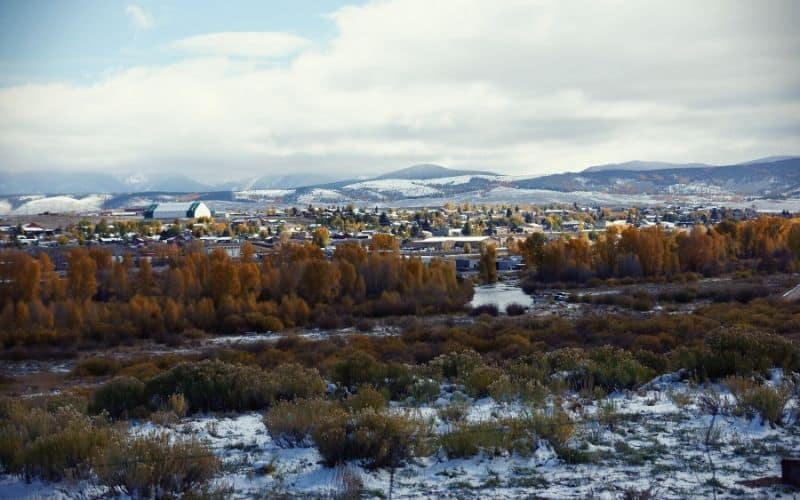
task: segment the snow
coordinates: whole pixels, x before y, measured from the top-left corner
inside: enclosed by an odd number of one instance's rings
[[[477,307],[482,305],[493,304],[497,305],[500,311],[504,312],[506,307],[511,304],[518,304],[524,306],[530,306],[533,302],[532,297],[524,292],[516,283],[500,283],[478,286],[474,287],[474,295],[470,303],[471,307]]]
[[[714,421],[716,438],[710,449],[718,482],[718,497],[773,497],[784,491],[780,485],[757,489],[744,485],[739,481],[780,475],[780,453],[800,449],[800,434],[797,429],[796,398],[790,402],[786,426],[772,428],[758,420],[719,415],[715,418],[701,410],[695,401],[705,388],[682,380],[682,373],[664,374],[637,391],[617,392],[598,402],[571,392],[563,395],[563,404],[577,425],[569,446],[597,454],[591,462],[566,464],[543,439],[526,455],[502,453],[497,457],[482,453],[471,458],[449,459],[442,450],[414,460],[395,472],[392,498],[515,498],[533,496],[540,498],[618,498],[625,492],[648,491],[656,498],[711,497],[711,473],[704,444],[707,427]],[[225,463],[219,483],[233,487],[232,498],[271,497],[283,492],[292,497],[326,496],[336,492],[342,469],[326,467],[314,447],[280,448],[269,436],[259,412],[236,415],[198,415],[164,427],[148,422],[133,423],[130,433],[167,432],[174,436],[194,436],[206,442]],[[104,489],[90,483],[24,483],[23,479],[0,476],[0,497],[79,498],[100,495]],[[445,385],[436,403],[416,408],[394,401],[389,411],[410,412],[433,423],[434,433],[446,432],[447,426],[436,417],[436,409],[462,396],[457,386]],[[473,422],[518,416],[527,409],[522,403],[504,404],[485,398],[472,401],[467,420]],[[355,463],[346,465],[361,478],[366,489],[388,495],[390,475],[386,470],[368,470]],[[610,402],[614,408],[613,424],[603,424],[597,417],[600,405]],[[680,407],[670,395],[680,393],[687,397]],[[779,371],[772,371],[771,380],[777,384],[784,375]],[[722,386],[713,386],[725,398],[731,398]]]
[[[12,206],[10,202],[4,199],[0,199],[0,215],[6,215],[11,213],[12,211]]]
[[[295,189],[249,189],[247,190],[238,191],[233,193],[235,199],[248,200],[277,199],[292,195],[295,193]]]
[[[12,212],[16,215],[22,215],[37,214],[45,212],[53,212],[57,213],[72,212],[80,212],[99,211],[106,200],[110,199],[110,195],[94,194],[81,198],[77,198],[70,196],[61,196],[43,197],[31,200],[23,204]]]
[[[299,195],[297,198],[298,203],[306,204],[313,203],[346,201],[347,197],[338,191],[329,189],[315,188],[310,191],[310,192]]]
[[[400,193],[402,196],[412,198],[426,196],[435,196],[441,194],[439,190],[425,184],[427,181],[400,179],[382,179],[361,182],[347,185],[342,188],[346,190],[374,190],[383,193]]]

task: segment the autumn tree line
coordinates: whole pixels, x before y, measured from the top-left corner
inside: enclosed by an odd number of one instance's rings
[[[622,229],[610,229],[591,240],[587,237],[547,240],[543,234],[533,234],[520,244],[518,250],[523,255],[529,271],[528,282],[585,282],[592,279],[625,278],[669,278],[684,273],[696,273],[708,276],[745,269],[767,272],[790,272],[800,268],[800,220],[775,217],[763,217],[743,222],[725,221],[713,226],[699,225],[688,231],[666,231],[659,226],[638,229],[632,226]]]
[[[454,265],[437,259],[425,264],[419,258],[402,258],[393,238],[378,238],[369,251],[357,244],[341,244],[330,259],[314,244],[286,244],[257,262],[251,244],[242,245],[240,258],[234,259],[220,249],[208,254],[202,245],[173,246],[155,261],[167,264],[154,268],[149,259],[141,258],[137,264],[129,253],[116,260],[109,251],[100,247],[75,247],[68,252],[66,277],[60,278],[45,251],[36,256],[17,250],[0,251],[0,332],[4,346],[44,343],[62,345],[82,341],[116,343],[138,338],[153,338],[164,341],[177,334],[185,336],[206,332],[233,333],[251,330],[272,331],[306,325],[334,328],[356,324],[358,318],[392,315],[441,313],[462,309],[472,296],[472,283],[458,278]]]

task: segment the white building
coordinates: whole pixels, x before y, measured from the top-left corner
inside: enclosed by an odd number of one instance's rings
[[[204,217],[211,218],[211,210],[202,202],[195,201],[195,202],[184,203],[179,202],[159,203],[151,205],[144,211],[144,219],[170,220],[179,219],[196,219]]]

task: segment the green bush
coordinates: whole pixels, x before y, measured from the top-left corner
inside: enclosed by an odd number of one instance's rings
[[[435,401],[439,396],[441,392],[441,388],[439,383],[432,379],[424,378],[416,378],[413,383],[408,386],[408,393],[415,404],[423,404]]]
[[[111,417],[117,419],[146,414],[147,397],[145,391],[145,384],[137,379],[123,376],[111,380],[95,391],[90,408],[91,413],[99,413],[104,410],[108,412]]]
[[[120,362],[106,357],[91,357],[79,362],[72,371],[72,374],[76,376],[108,376],[117,374],[121,368]]]
[[[170,497],[175,493],[190,492],[194,493],[203,491],[210,479],[220,470],[221,462],[206,445],[195,439],[185,440],[171,439],[168,433],[155,433],[147,435],[134,437],[122,437],[118,439],[94,460],[94,468],[101,483],[112,488],[122,487],[126,493],[134,497],[150,497],[159,498]]]
[[[467,393],[476,398],[481,398],[489,395],[489,387],[504,375],[502,370],[496,367],[488,366],[479,366],[468,373],[464,379],[464,385]]]
[[[93,418],[81,413],[69,405],[52,410],[36,407],[30,408],[17,401],[6,401],[0,407],[0,464],[5,472],[22,475],[28,480],[37,477],[51,481],[81,478],[87,477],[91,469],[90,462],[108,446],[114,434],[113,430],[108,421],[101,417]]]
[[[448,432],[440,436],[439,442],[443,450],[449,458],[462,458],[474,456],[481,451],[495,457],[504,453],[517,453],[523,455],[528,455],[536,449],[537,436],[531,420],[527,418],[509,418],[473,423],[462,422],[457,424]]]
[[[772,334],[733,329],[717,331],[708,336],[703,347],[678,350],[671,355],[673,368],[684,368],[693,370],[698,378],[703,379],[708,378],[715,379],[733,375],[749,376],[754,373],[765,374],[770,368],[779,367],[793,371],[800,370],[800,347],[790,339]]]
[[[300,398],[308,399],[324,396],[326,385],[316,369],[312,368],[307,368],[295,363],[288,363],[279,366],[267,375],[267,380],[272,396],[276,400],[292,400]]]
[[[274,390],[264,372],[256,367],[231,364],[215,360],[206,360],[200,362],[179,364],[167,372],[158,375],[146,383],[146,392],[151,399],[156,399],[159,406],[175,393],[183,394],[190,411],[239,411],[260,410],[268,407],[274,399]]]
[[[370,409],[378,411],[386,407],[388,403],[382,393],[368,385],[364,385],[359,388],[357,393],[348,397],[344,402],[344,405],[351,411],[358,411],[366,409]]]
[[[375,468],[400,466],[422,449],[425,432],[424,426],[419,422],[403,415],[382,413],[370,409],[354,414],[331,414],[322,419],[312,432],[314,442],[327,465],[332,466],[351,460],[363,460],[365,467]]]
[[[265,416],[264,422],[270,436],[280,447],[306,447],[312,445],[311,435],[317,424],[325,417],[335,414],[345,414],[343,410],[331,401],[319,399],[300,399],[291,402],[285,401],[277,403]]]
[[[795,389],[792,383],[786,382],[776,387],[768,385],[761,385],[746,377],[732,376],[724,379],[724,384],[728,387],[735,399],[734,414],[751,418],[760,415],[763,421],[767,422],[771,425],[778,425],[782,423],[784,410]]]
[[[361,385],[367,384],[377,387],[384,382],[386,371],[385,366],[380,363],[371,355],[362,351],[356,351],[335,365],[333,371],[333,381],[345,387],[353,389]]]

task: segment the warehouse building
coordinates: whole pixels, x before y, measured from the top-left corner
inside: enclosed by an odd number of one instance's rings
[[[210,218],[212,215],[210,210],[205,203],[197,201],[188,203],[173,202],[152,204],[144,210],[144,219],[168,220],[181,219],[196,219],[204,217]]]

